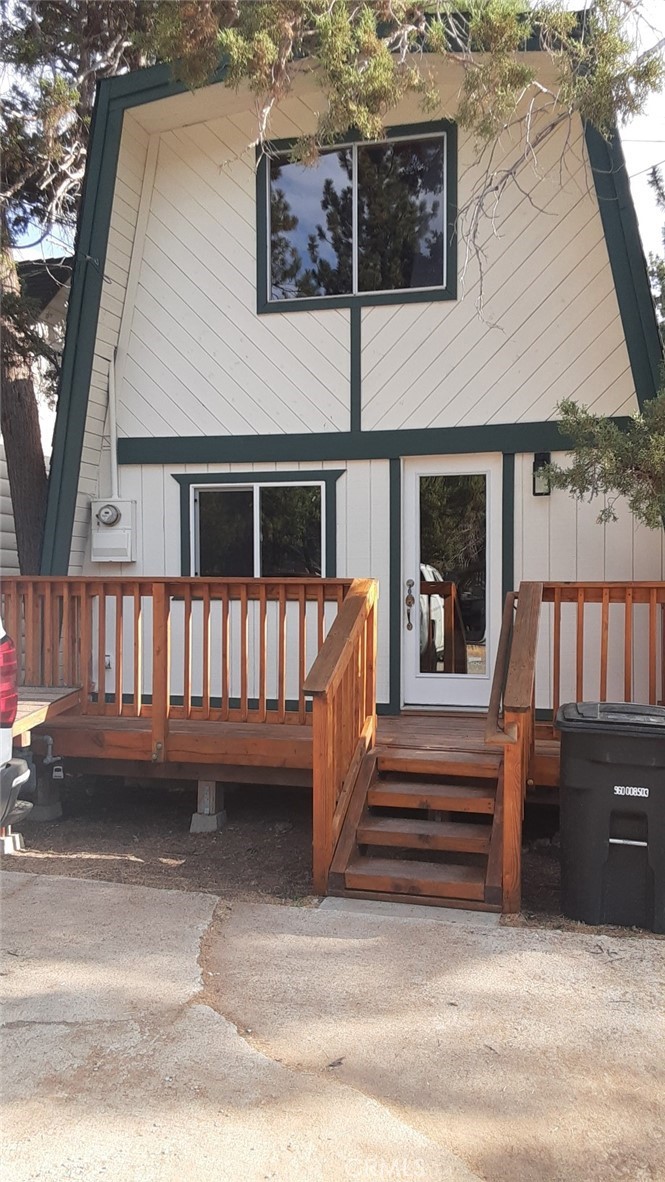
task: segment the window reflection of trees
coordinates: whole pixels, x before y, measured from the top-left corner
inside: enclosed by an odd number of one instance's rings
[[[440,139],[359,146],[356,153],[349,147],[322,154],[312,167],[277,159],[270,163],[271,241],[271,295],[274,300],[318,296],[343,295],[353,293],[353,168],[357,160],[357,291],[364,292],[433,287],[443,285],[445,230],[443,193],[444,141]],[[318,221],[319,207],[325,218]]]
[[[420,477],[420,525],[421,561],[436,567],[445,579],[456,582],[461,593],[472,588],[484,588],[486,568],[486,479],[481,475]]]

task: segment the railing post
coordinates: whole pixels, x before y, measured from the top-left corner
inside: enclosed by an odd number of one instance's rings
[[[316,894],[326,895],[329,866],[332,856],[334,800],[334,712],[326,694],[314,695],[312,711],[313,787],[312,807],[313,811],[313,889]]]
[[[153,586],[153,649],[152,674],[152,762],[164,762],[166,758],[166,750],[168,735],[168,722],[170,703],[170,600],[165,583],[155,582]]]
[[[526,718],[524,714],[506,712],[505,717],[506,730],[514,728],[517,739],[504,745],[504,787],[503,810],[503,859],[502,912],[508,914],[519,912],[521,904],[521,853],[523,794],[526,770],[524,764],[525,735],[524,730]]]
[[[366,635],[367,641],[366,650],[365,689],[365,717],[371,719],[371,734],[369,738],[369,745],[373,746],[375,741],[377,724],[376,709],[377,669],[378,635],[378,593],[377,591],[366,624]]]

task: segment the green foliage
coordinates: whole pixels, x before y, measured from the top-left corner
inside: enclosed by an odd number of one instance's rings
[[[10,0],[2,4],[3,21],[0,27],[0,58],[9,67],[11,82],[4,95],[0,114],[2,215],[0,221],[0,255],[4,268],[12,268],[11,249],[29,237],[36,243],[50,231],[70,242],[76,223],[82,189],[88,140],[97,79],[144,65],[146,58],[138,43],[147,41],[158,6],[150,0]],[[15,275],[14,291],[2,301],[3,363],[45,358],[49,366],[47,376],[55,381],[58,357],[37,325],[37,307],[20,293]]]
[[[579,17],[561,0],[545,0],[533,9],[523,0],[441,0],[437,3],[388,2],[358,3],[353,0],[257,0],[252,3],[158,3],[153,48],[161,58],[173,61],[180,77],[193,87],[206,82],[221,56],[228,62],[227,84],[235,88],[246,83],[260,103],[259,139],[267,139],[270,110],[288,93],[298,69],[315,61],[328,106],[321,113],[312,143],[299,149],[301,159],[354,128],[364,139],[381,139],[386,117],[406,95],[415,94],[428,115],[441,106],[430,68],[431,55],[443,56],[461,65],[464,73],[457,110],[450,113],[483,142],[489,142],[510,123],[525,95],[543,93],[535,78],[535,62],[521,55],[527,39],[536,37],[556,68],[556,85],[547,89],[562,110],[576,111],[605,134],[619,120],[640,112],[648,95],[663,84],[663,61],[658,54],[636,55],[629,19],[639,14],[641,0],[629,5],[623,0],[598,0]]]
[[[580,500],[604,497],[606,502],[597,519],[599,523],[616,520],[615,502],[620,497],[625,499],[630,510],[639,521],[651,529],[660,529],[665,523],[665,390],[645,405],[643,411],[632,418],[624,430],[612,420],[600,417],[569,399],[559,405],[561,432],[572,440],[571,466],[565,469],[553,464],[549,470],[553,487],[567,490]]]
[[[650,252],[648,263],[649,276],[658,320],[662,332],[665,327],[665,257]],[[656,166],[649,174],[649,183],[655,194],[658,207],[665,217],[665,186],[661,172]],[[663,251],[665,256],[665,224],[662,231]]]

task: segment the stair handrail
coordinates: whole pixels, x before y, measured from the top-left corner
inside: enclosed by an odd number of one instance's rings
[[[493,745],[514,741],[514,737],[506,734],[503,724],[503,701],[508,672],[511,650],[515,606],[518,593],[511,591],[505,597],[500,635],[497,650],[486,722],[485,742]]]
[[[376,733],[376,684],[378,583],[373,579],[354,580],[304,683],[303,692],[312,697],[313,781],[313,875],[315,892],[326,892],[329,869],[356,780],[365,755],[374,745]]]

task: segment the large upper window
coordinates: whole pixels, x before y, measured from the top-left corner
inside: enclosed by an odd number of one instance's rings
[[[346,303],[363,296],[383,303],[387,295],[428,298],[446,291],[448,261],[446,246],[449,226],[447,161],[448,133],[444,131],[412,138],[394,138],[382,143],[359,143],[323,151],[314,165],[295,163],[286,154],[272,157],[264,170],[267,212],[267,304],[277,308],[285,302],[318,299]]]
[[[257,484],[247,486],[229,485],[225,487],[198,488],[195,495],[196,537],[195,574],[208,577],[255,577],[318,576],[322,574],[322,544],[323,516],[321,484]]]

